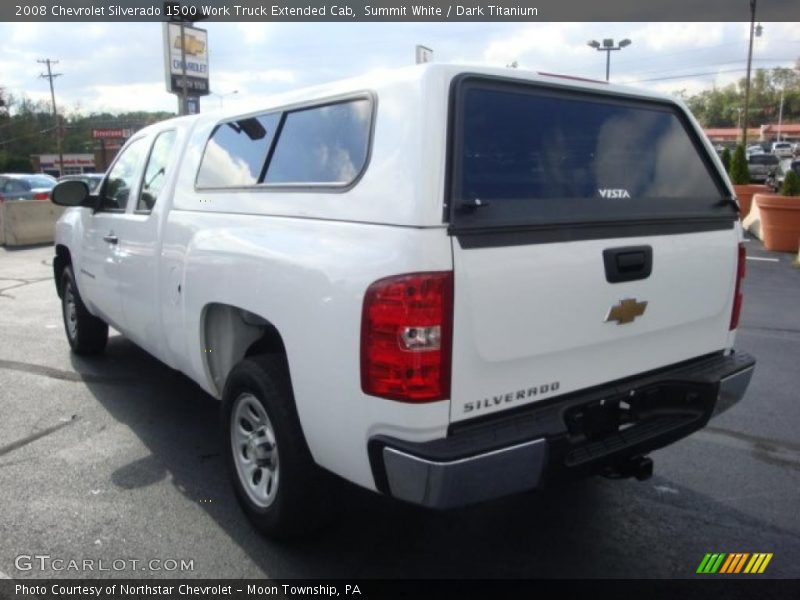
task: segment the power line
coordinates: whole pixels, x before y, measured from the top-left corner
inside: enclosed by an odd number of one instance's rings
[[[686,54],[695,54],[702,51],[715,49],[728,46],[747,46],[747,41],[736,41],[734,42],[729,42],[713,45],[697,47],[689,49],[666,53],[655,53],[648,57],[632,58],[620,60],[616,62],[617,66],[623,66],[646,62],[651,63],[662,58]],[[790,44],[800,44],[800,40],[778,39],[772,39],[771,42]]]
[[[56,133],[57,149],[59,157],[59,174],[64,175],[64,167],[62,145],[62,135],[55,98],[53,80],[63,74],[59,73],[53,73],[51,67],[54,64],[59,64],[57,60],[53,61],[49,58],[41,60],[37,60],[38,63],[47,65],[47,74],[41,73],[38,77],[48,79],[50,88],[54,121],[56,128]]]
[[[18,140],[26,139],[40,136],[47,133],[54,131],[58,128],[52,127],[43,130],[32,132],[18,136],[13,138],[0,140],[0,145],[5,145]]]
[[[740,68],[738,69],[719,70],[701,73],[691,73],[673,76],[644,79],[634,80],[625,82],[626,84],[633,83],[638,83],[658,81],[680,79],[695,77],[706,76],[728,73],[743,72],[747,70],[746,68]]]
[[[700,51],[714,49],[727,46],[736,45],[742,45],[746,42],[735,41],[737,42],[728,42],[714,45],[698,47],[686,50],[677,51],[668,53],[656,53],[649,57],[636,58],[625,60],[620,60],[617,64],[621,66],[637,63],[646,62],[652,62],[657,59],[690,53],[693,54]]]
[[[641,79],[629,80],[623,83],[625,84],[638,83],[687,78],[714,75],[728,73],[742,72],[746,71],[746,68],[739,68],[737,69],[730,69],[704,72],[686,73],[678,75]],[[759,67],[763,70],[785,69],[796,70],[788,67],[783,67],[778,65],[771,67]],[[740,61],[731,61],[735,63]],[[726,63],[718,63],[722,65]]]
[[[733,60],[718,62],[694,64],[689,66],[685,66],[669,68],[655,69],[651,70],[635,72],[631,74],[637,76],[652,74],[665,73],[672,71],[676,71],[693,68],[718,66],[734,64],[738,64],[742,62],[740,58],[739,60]],[[793,61],[795,58],[782,58],[774,57],[772,58],[754,58],[752,62],[786,62]],[[790,67],[767,67],[770,68],[792,68]]]

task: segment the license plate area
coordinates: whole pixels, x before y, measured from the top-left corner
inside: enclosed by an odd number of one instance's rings
[[[572,449],[567,454],[566,463],[583,462],[598,454],[604,455],[617,452],[634,445],[706,420],[713,405],[707,386],[683,383],[665,383],[641,389],[634,389],[618,395],[569,408],[564,414],[568,442]]]

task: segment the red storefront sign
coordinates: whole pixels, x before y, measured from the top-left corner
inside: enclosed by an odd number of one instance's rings
[[[111,129],[105,128],[107,129],[92,129],[92,139],[123,139],[131,137],[133,130],[128,128],[123,128]]]

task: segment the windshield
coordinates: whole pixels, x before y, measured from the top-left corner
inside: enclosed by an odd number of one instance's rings
[[[33,176],[26,178],[29,183],[35,188],[45,188],[50,189],[54,187],[56,181],[47,177],[41,176]]]

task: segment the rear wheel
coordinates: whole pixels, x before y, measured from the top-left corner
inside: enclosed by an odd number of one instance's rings
[[[62,314],[67,338],[72,349],[76,354],[87,355],[99,354],[104,351],[108,337],[108,325],[100,319],[92,315],[85,306],[78,291],[73,272],[71,267],[67,266],[63,271],[61,279]]]
[[[274,539],[287,539],[314,531],[324,522],[327,484],[325,475],[312,459],[304,438],[295,407],[285,357],[278,355],[263,355],[242,360],[230,373],[223,395],[222,423],[226,460],[236,495],[246,514],[259,530]]]

